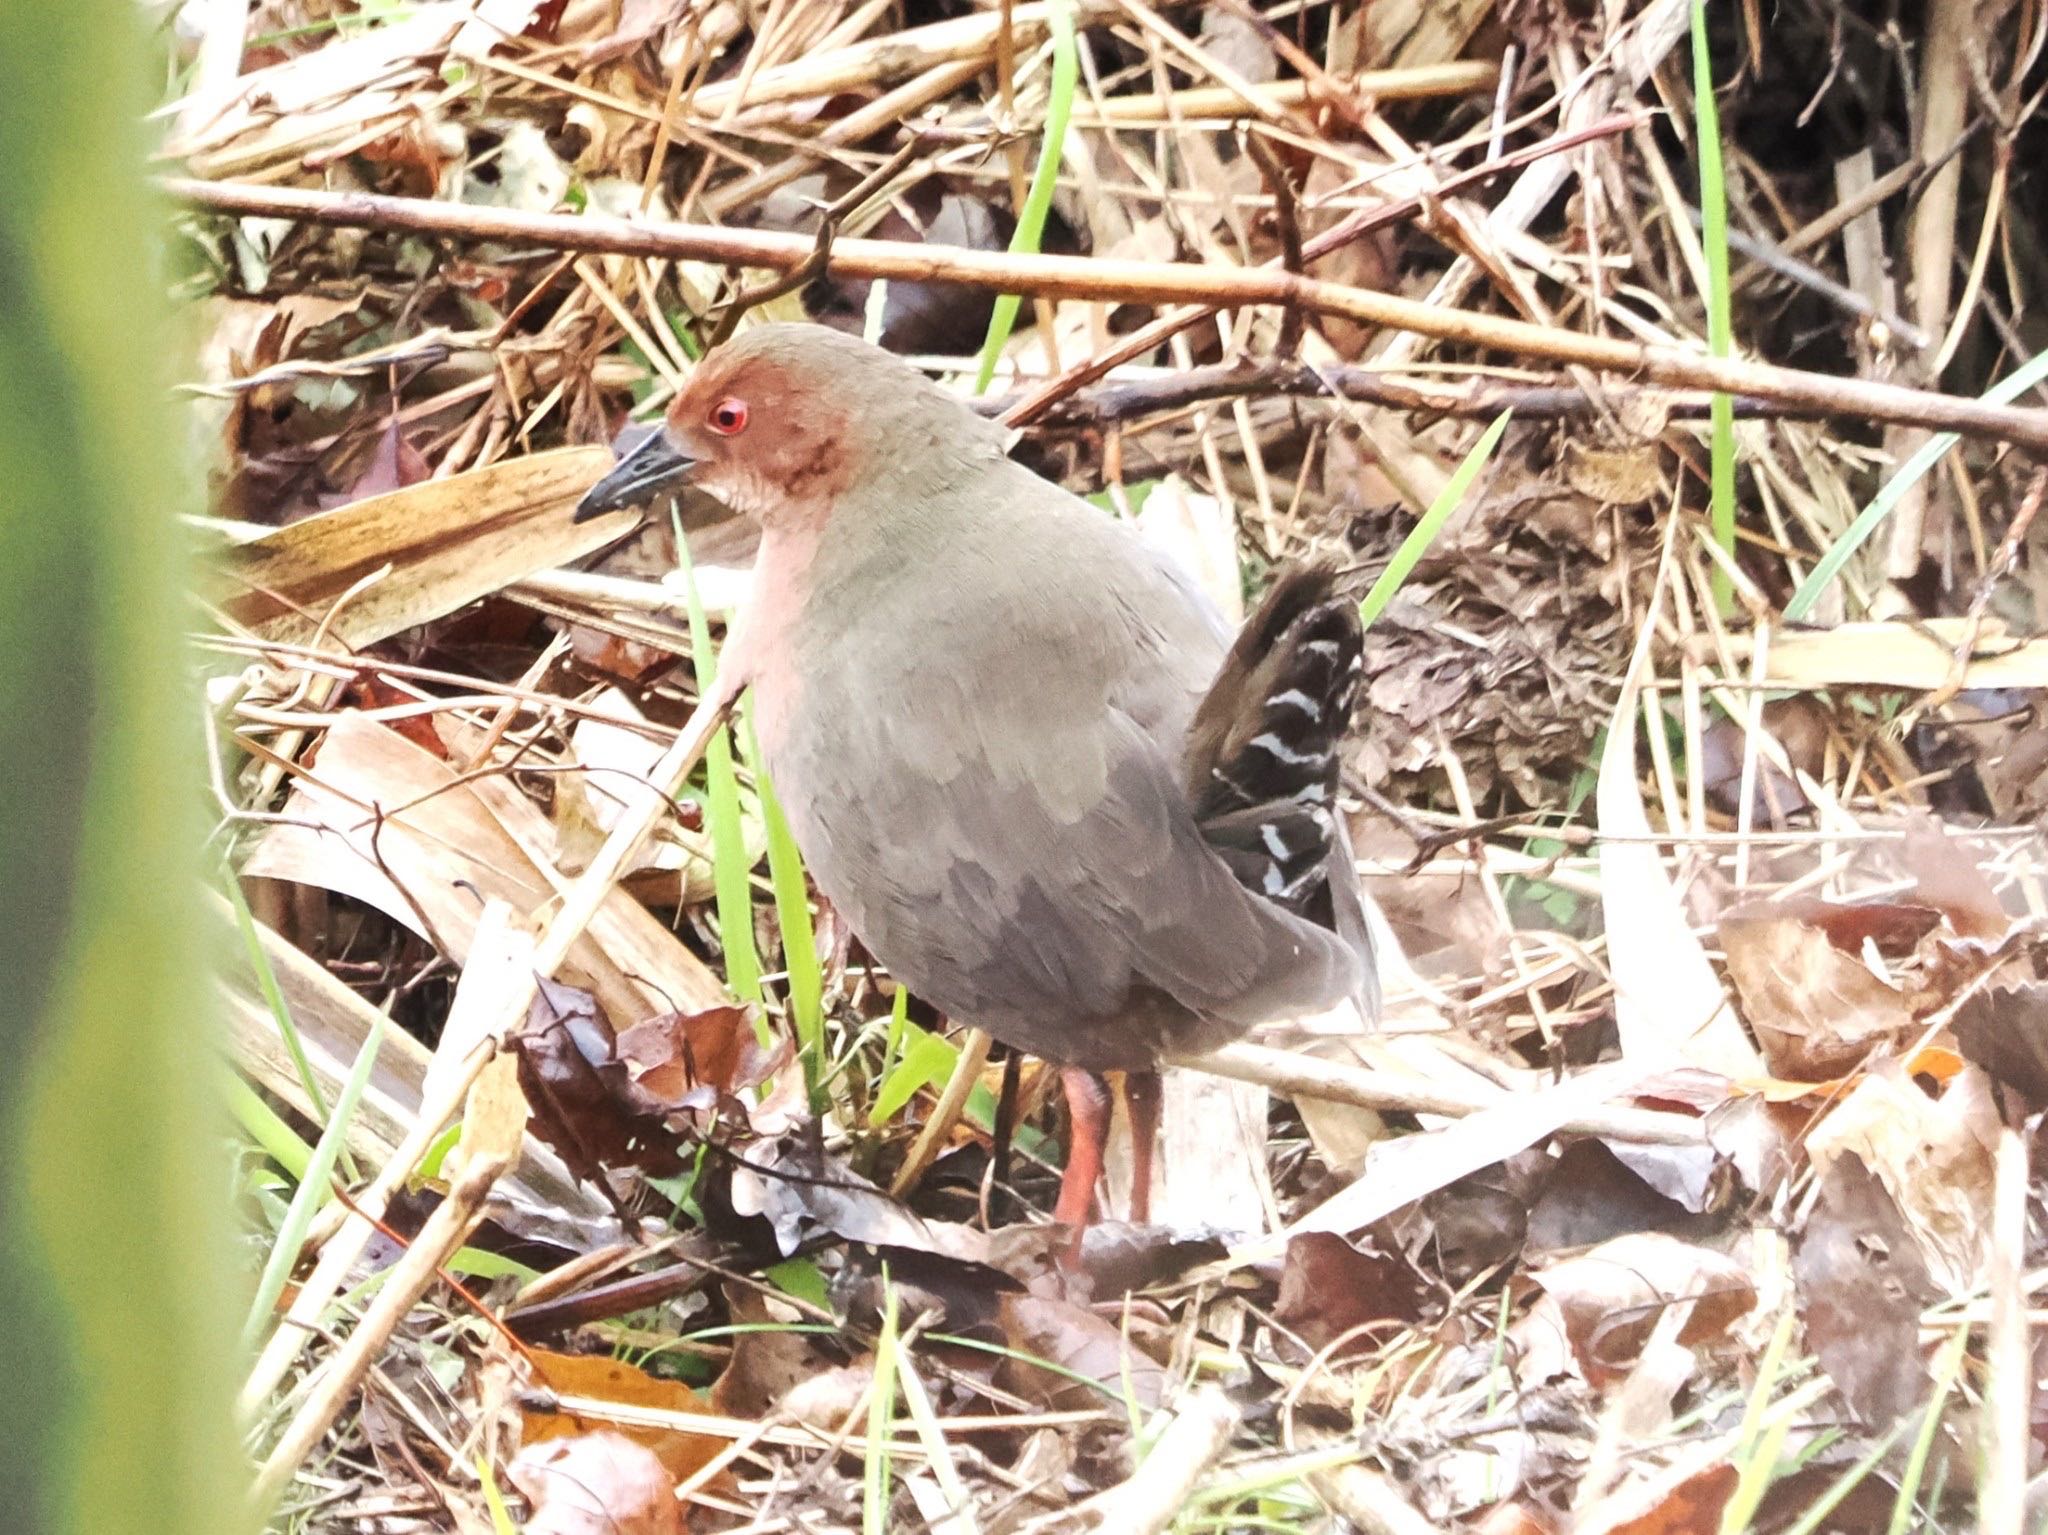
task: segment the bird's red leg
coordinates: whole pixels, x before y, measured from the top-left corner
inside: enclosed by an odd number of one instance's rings
[[[1067,1261],[1078,1259],[1081,1229],[1087,1224],[1095,1188],[1102,1170],[1104,1147],[1110,1120],[1111,1100],[1108,1085],[1100,1075],[1072,1066],[1061,1070],[1061,1079],[1070,1115],[1070,1144],[1054,1219],[1075,1229],[1075,1238]]]
[[[1155,1071],[1129,1071],[1125,1079],[1125,1097],[1130,1118],[1133,1141],[1132,1152],[1133,1179],[1130,1206],[1131,1220],[1138,1225],[1149,1224],[1153,1168],[1161,1112],[1161,1079]]]

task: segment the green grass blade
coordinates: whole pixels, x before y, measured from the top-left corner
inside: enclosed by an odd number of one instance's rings
[[[889,1535],[891,1464],[887,1446],[892,1426],[896,1385],[896,1365],[899,1342],[897,1296],[884,1267],[884,1302],[880,1330],[875,1347],[873,1380],[869,1399],[863,1474],[862,1535]]]
[[[944,1083],[951,1075],[960,1053],[950,1041],[908,1022],[905,1018],[901,1050],[879,1082],[869,1113],[869,1124],[877,1128],[887,1123],[922,1089]],[[900,998],[907,995],[900,986],[897,993]]]
[[[298,1257],[315,1214],[331,1195],[330,1178],[356,1106],[366,1088],[379,1052],[386,1019],[380,1014],[368,1033],[291,1202],[263,1270],[242,1333],[243,1346],[252,1348],[273,1312]]]
[[[1494,419],[1458,466],[1426,512],[1402,542],[1394,556],[1361,603],[1361,620],[1368,629],[1396,594],[1467,493],[1491,455],[1513,413],[1505,411]]]
[[[296,1181],[303,1182],[311,1165],[313,1151],[280,1115],[240,1076],[230,1073],[226,1082],[230,1110],[257,1147]]]
[[[1691,23],[1703,253],[1706,262],[1708,350],[1715,359],[1732,356],[1727,204],[1721,137],[1706,31],[1706,0],[1692,0]],[[1710,399],[1710,520],[1715,543],[1732,559],[1735,549],[1735,446],[1732,396],[1718,391]],[[1716,603],[1724,614],[1733,608],[1733,589],[1727,573],[1717,566],[1710,576]]]
[[[705,755],[706,792],[705,823],[713,844],[714,891],[729,990],[743,1001],[759,1004],[764,1001],[759,956],[754,942],[750,860],[746,848],[730,732],[722,727],[710,740]],[[691,638],[693,664],[700,697],[708,695],[716,676],[716,658],[712,648],[707,617],[694,578],[694,570],[678,515],[672,514],[678,565],[684,579]]]
[[[1863,1457],[1842,1472],[1801,1515],[1799,1519],[1785,1529],[1784,1535],[1819,1535],[1834,1511],[1861,1482],[1887,1457],[1905,1429],[1907,1420],[1902,1419],[1883,1437],[1874,1443]]]
[[[822,1113],[827,1062],[824,1033],[823,974],[801,855],[762,760],[750,700],[743,719],[748,762],[753,772],[765,828],[767,856],[787,980],[789,1014],[796,1036],[812,1110]]]
[[[1784,617],[1791,622],[1802,621],[1855,553],[1891,513],[1913,485],[1926,475],[1961,440],[1956,433],[1939,433],[1922,446],[1902,466],[1824,554],[1785,607]],[[2006,404],[2048,377],[2048,350],[2037,354],[1981,397],[1987,403]]]
[[[1911,1451],[1899,1484],[1887,1535],[1903,1535],[1912,1526],[1917,1496],[1940,1426],[1943,1411],[1961,1370],[1967,1350],[1971,1327],[1957,1326],[1936,1360],[1933,1373],[1934,1383]]]
[[[324,1124],[328,1115],[327,1097],[309,1060],[272,967],[264,951],[240,883],[230,870],[224,870],[222,883],[260,991],[271,1012],[290,1059],[313,1108],[313,1117]]]
[[[1012,253],[1036,253],[1039,249],[1060,166],[1079,75],[1078,51],[1071,0],[1054,0],[1046,12],[1052,39],[1052,70],[1046,119],[1037,162],[1009,248]],[[1022,299],[1016,294],[1002,294],[996,299],[979,361],[975,393],[982,393],[989,387],[1002,351],[1014,327]]]

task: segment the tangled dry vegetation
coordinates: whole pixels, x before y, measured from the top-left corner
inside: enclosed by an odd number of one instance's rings
[[[214,477],[204,659],[229,974],[255,1361],[240,1403],[265,1505],[288,1530],[1661,1530],[2037,1529],[2039,1112],[2048,1102],[2038,581],[2046,158],[2042,0],[1687,5],[1686,0],[457,0],[193,0],[165,15],[167,171],[197,358],[190,417]],[[1503,411],[1507,429],[1375,623],[1351,768],[1357,844],[1387,927],[1384,1015],[1275,1029],[1171,1084],[1162,1229],[1104,1225],[1077,1280],[1054,1270],[1045,1219],[1060,1130],[1035,1065],[1014,1073],[893,987],[806,892],[742,732],[671,798],[664,766],[749,553],[747,528],[695,501],[627,536],[567,516],[623,426],[654,414],[722,324],[801,315],[875,335],[971,393],[998,291],[1025,300],[981,401],[1023,429],[1019,453],[1177,549],[1228,607],[1278,562],[1315,552],[1377,576]]]

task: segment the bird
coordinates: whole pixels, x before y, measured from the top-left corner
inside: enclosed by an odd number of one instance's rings
[[[688,481],[760,524],[752,594],[729,630],[716,685],[727,703],[750,686],[761,758],[816,887],[893,978],[944,1013],[1058,1067],[1069,1111],[1069,1150],[1053,1215],[1079,1238],[1090,1217],[1112,1110],[1107,1072],[1123,1072],[1134,1137],[1132,1219],[1147,1222],[1162,1060],[1206,1053],[1266,1022],[1376,999],[1372,948],[1337,802],[1339,755],[1363,667],[1360,616],[1326,565],[1287,568],[1236,635],[1189,576],[1124,522],[1009,457],[1007,432],[898,356],[830,328],[797,322],[748,327],[694,365],[657,428],[581,498],[578,522],[643,503]]]

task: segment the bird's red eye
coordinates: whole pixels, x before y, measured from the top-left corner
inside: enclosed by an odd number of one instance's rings
[[[734,397],[728,397],[718,402],[708,413],[707,422],[713,430],[723,435],[735,435],[744,429],[748,421],[748,406],[744,400]]]

